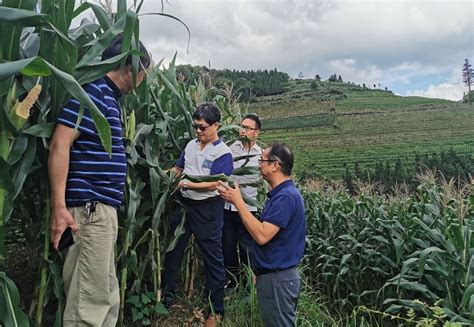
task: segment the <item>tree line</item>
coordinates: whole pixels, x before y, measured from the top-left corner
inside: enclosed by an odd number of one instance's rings
[[[255,97],[280,94],[286,91],[290,77],[287,73],[280,72],[275,68],[271,70],[245,70],[225,69],[221,70],[215,69],[210,69],[204,66],[180,65],[176,67],[178,74],[186,84],[195,83],[200,79],[204,82],[209,83],[217,87],[221,87],[233,85],[236,92],[239,96],[239,101],[252,101]]]
[[[453,149],[444,152],[420,155],[415,155],[414,164],[403,162],[399,157],[394,162],[389,160],[377,162],[374,168],[368,167],[361,167],[360,163],[356,162],[352,171],[348,164],[344,164],[344,170],[341,177],[343,182],[350,193],[355,194],[357,191],[356,181],[360,181],[374,183],[380,183],[386,192],[390,192],[395,185],[404,184],[408,186],[410,191],[414,191],[419,184],[415,176],[428,170],[435,172],[437,178],[443,178],[447,180],[453,179],[458,187],[469,183],[474,174],[474,156],[456,153]]]

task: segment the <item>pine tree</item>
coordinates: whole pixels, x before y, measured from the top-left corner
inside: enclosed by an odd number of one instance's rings
[[[394,168],[393,177],[393,181],[399,183],[403,182],[405,178],[404,173],[403,167],[400,159],[401,158],[397,158]]]
[[[463,77],[463,81],[466,85],[468,88],[469,92],[471,92],[471,88],[473,72],[473,69],[472,69],[468,59],[466,58],[462,69]]]
[[[354,176],[359,179],[362,177],[362,173],[359,162],[357,161],[355,162],[354,171]]]
[[[345,163],[344,165],[345,169],[343,173],[342,179],[345,186],[349,193],[353,195],[356,193],[355,186],[353,181],[353,177],[351,171],[350,173],[349,168]]]
[[[380,161],[376,163],[375,167],[374,180],[378,182],[381,182],[383,178],[384,172],[382,161],[381,163]]]
[[[391,166],[388,160],[386,160],[384,169],[383,184],[387,186],[392,186],[392,173]]]

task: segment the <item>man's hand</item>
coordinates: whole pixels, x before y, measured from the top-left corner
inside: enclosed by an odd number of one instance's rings
[[[54,249],[58,250],[58,245],[62,235],[64,231],[67,227],[71,227],[72,230],[75,234],[78,228],[70,212],[65,208],[53,209],[51,219],[51,227],[50,225],[51,233],[51,240]]]
[[[234,205],[236,205],[240,203],[244,203],[244,201],[241,194],[239,185],[235,183],[235,188],[233,188],[225,183],[221,181],[219,181],[219,185],[217,186],[217,190],[222,198],[231,203]]]

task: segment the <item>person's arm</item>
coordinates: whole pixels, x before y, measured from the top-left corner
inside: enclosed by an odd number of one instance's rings
[[[175,173],[175,178],[179,178],[181,175],[183,171],[183,168],[177,167],[179,166],[175,166],[170,169],[169,170]],[[167,172],[166,170],[165,172]]]
[[[233,188],[221,182],[217,188],[221,197],[235,206],[239,214],[244,225],[258,245],[265,245],[277,234],[280,229],[280,227],[268,222],[261,222],[249,211],[242,197],[238,184]]]
[[[73,232],[77,232],[77,227],[72,216],[67,209],[65,199],[66,182],[69,168],[70,152],[70,148],[73,142],[80,134],[72,128],[57,123],[57,125],[49,145],[50,151],[48,162],[48,169],[51,192],[51,203],[52,209],[50,230],[51,228],[51,239],[54,249],[58,250],[58,243],[65,229],[69,226],[72,228]]]

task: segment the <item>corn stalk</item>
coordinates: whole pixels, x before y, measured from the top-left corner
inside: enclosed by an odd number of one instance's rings
[[[46,166],[48,140],[52,133],[57,115],[71,96],[77,99],[90,110],[104,147],[110,151],[110,130],[107,122],[79,85],[101,77],[132,53],[135,57],[132,61],[135,76],[138,68],[138,59],[135,55],[139,36],[139,13],[127,9],[126,0],[117,1],[117,12],[110,16],[98,5],[86,1],[75,8],[75,1],[57,0],[29,0],[21,1],[5,0],[0,7],[0,30],[2,37],[0,57],[0,214],[0,269],[5,259],[4,242],[8,220],[21,221],[20,227],[31,237],[30,243],[39,253],[41,260],[39,269],[34,312],[36,325],[49,324],[49,318],[45,315],[52,301],[58,302],[54,325],[61,325],[64,302],[59,257],[50,251],[48,230],[50,214]],[[195,136],[191,117],[198,100],[214,101],[222,110],[226,123],[235,122],[240,111],[236,103],[229,105],[229,101],[221,96],[215,97],[201,86],[188,86],[177,81],[174,59],[166,70],[158,64],[151,69],[145,82],[122,101],[126,151],[129,163],[126,190],[125,209],[119,213],[122,224],[117,247],[118,271],[120,275],[121,321],[126,313],[125,302],[130,295],[152,290],[160,301],[160,274],[165,251],[176,241],[167,231],[169,216],[175,206],[171,198],[177,182],[172,174],[164,172],[173,165],[187,141]],[[8,325],[22,325],[26,315],[19,309],[18,292],[11,280],[5,275],[0,275],[0,320]],[[105,61],[100,61],[100,54],[118,33],[125,35],[123,54]],[[97,21],[83,20],[78,28],[71,29],[71,21],[86,10],[92,11]],[[229,142],[236,138],[235,128],[222,128],[221,134]],[[28,108],[30,112],[19,110],[20,115],[15,116],[16,108]],[[138,12],[143,2],[134,2]],[[162,13],[152,14],[177,19]],[[197,265],[192,265],[193,275]]]

